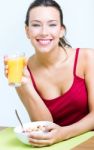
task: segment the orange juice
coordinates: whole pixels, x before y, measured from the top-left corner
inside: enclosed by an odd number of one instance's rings
[[[21,57],[16,56],[18,57],[15,57],[11,58],[13,57],[8,58],[8,81],[10,85],[18,86],[22,85],[21,84],[22,75],[23,71],[25,59],[24,56],[19,56]]]

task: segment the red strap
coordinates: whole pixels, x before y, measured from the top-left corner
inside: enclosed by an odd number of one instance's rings
[[[35,81],[33,76],[28,66],[27,67],[27,68],[30,74],[33,85],[37,92],[37,89]]]
[[[80,48],[77,48],[76,51],[75,59],[74,64],[73,74],[76,75],[76,69],[78,57],[79,51]]]

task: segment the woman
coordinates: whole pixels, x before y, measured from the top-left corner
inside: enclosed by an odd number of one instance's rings
[[[54,122],[53,124],[47,127],[48,133],[42,136],[38,135],[30,134],[29,138],[29,142],[33,145],[39,147],[50,145],[67,139],[81,134],[94,129],[94,64],[93,57],[94,59],[94,54],[93,50],[89,49],[73,49],[66,41],[64,36],[66,29],[63,23],[63,15],[60,7],[55,1],[51,0],[35,0],[28,9],[26,17],[25,26],[27,36],[30,40],[35,49],[35,54],[29,58],[27,63],[27,67],[23,76],[22,83],[21,87],[16,88],[18,94],[27,110],[32,121],[46,120]],[[8,73],[8,69],[6,69],[6,74]]]

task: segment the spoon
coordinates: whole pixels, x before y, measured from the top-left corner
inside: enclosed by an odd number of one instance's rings
[[[15,113],[18,120],[23,130],[24,130],[23,124],[20,118],[16,109],[15,108]]]

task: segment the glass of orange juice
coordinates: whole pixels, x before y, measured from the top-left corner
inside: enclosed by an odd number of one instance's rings
[[[23,71],[25,64],[25,54],[23,53],[21,54],[15,54],[8,56],[7,62],[8,68],[8,81],[9,85],[11,85],[15,87],[17,87],[21,85],[21,82]]]

